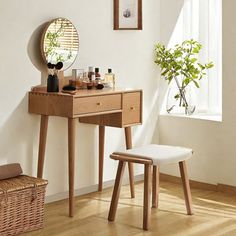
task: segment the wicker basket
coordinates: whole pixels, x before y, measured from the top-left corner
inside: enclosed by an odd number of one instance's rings
[[[44,213],[44,206],[45,192],[47,181],[23,175],[18,177],[0,181],[0,236],[16,235],[25,232],[42,228],[43,227]]]

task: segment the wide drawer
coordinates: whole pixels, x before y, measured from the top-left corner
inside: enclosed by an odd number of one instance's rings
[[[121,94],[113,94],[111,95],[97,96],[74,98],[73,114],[76,115],[86,114],[93,113],[109,111],[116,110],[120,110],[121,108]]]

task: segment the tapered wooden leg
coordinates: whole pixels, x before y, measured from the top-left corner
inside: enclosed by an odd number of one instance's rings
[[[135,198],[135,194],[134,179],[134,168],[133,163],[128,163],[129,174],[130,186],[131,198]]]
[[[191,192],[190,190],[189,179],[188,179],[186,163],[184,160],[183,162],[179,162],[179,165],[180,171],[183,187],[185,199],[186,207],[188,216],[189,215],[193,215],[192,202]]]
[[[135,194],[134,181],[134,170],[133,163],[128,162],[130,163],[128,163],[129,170],[129,174],[130,186],[131,198],[135,198]],[[131,149],[132,147],[132,140],[131,131],[131,127],[125,127],[125,131],[126,147],[127,149]]]
[[[158,207],[159,197],[159,167],[157,166],[153,166],[153,171],[152,188],[152,206],[153,208],[157,208]]]
[[[119,161],[119,163],[114,187],[112,197],[110,208],[108,218],[109,221],[114,221],[117,209],[118,203],[122,181],[123,176],[125,167],[125,162],[121,161]]]
[[[104,157],[104,151],[105,135],[105,126],[99,126],[99,182],[98,191],[102,191],[103,187],[103,173]]]
[[[41,115],[40,131],[39,144],[38,161],[38,165],[37,176],[38,178],[42,178],[43,174],[43,170],[45,157],[46,141],[47,137],[48,119],[49,117],[45,115]]]
[[[68,118],[68,162],[69,180],[69,216],[72,217],[73,217],[74,213],[74,174],[75,156],[75,141],[76,123],[76,119],[70,118]]]
[[[150,205],[151,187],[151,165],[147,164],[145,164],[144,175],[144,192],[143,215],[143,228],[144,230],[148,230],[150,222],[150,216],[151,210]]]

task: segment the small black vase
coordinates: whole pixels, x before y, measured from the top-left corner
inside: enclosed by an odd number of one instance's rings
[[[57,76],[58,75],[49,75],[47,81],[47,92],[59,92],[59,80]]]

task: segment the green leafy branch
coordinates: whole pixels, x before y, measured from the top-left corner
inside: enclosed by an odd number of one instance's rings
[[[160,66],[161,72],[161,76],[165,78],[170,84],[173,79],[175,80],[179,90],[179,94],[176,94],[175,98],[183,100],[183,104],[186,108],[188,105],[185,96],[185,89],[190,83],[194,83],[194,84],[198,89],[200,86],[200,80],[206,75],[206,71],[214,66],[212,62],[204,64],[200,63],[198,59],[198,55],[203,46],[198,42],[192,39],[190,40],[186,40],[181,44],[176,45],[172,48],[168,49],[163,45],[159,43],[155,45],[155,63]]]

